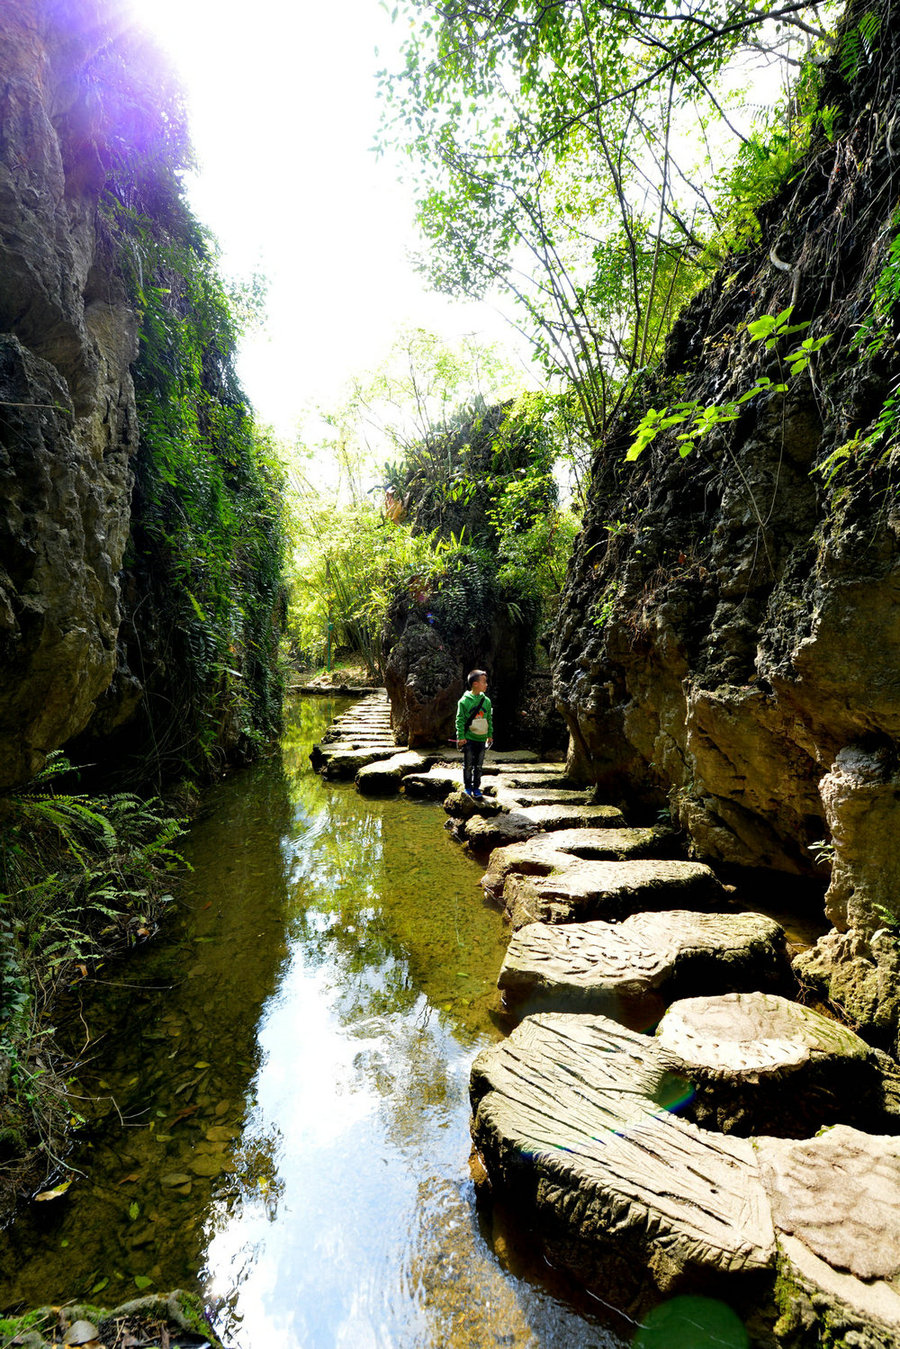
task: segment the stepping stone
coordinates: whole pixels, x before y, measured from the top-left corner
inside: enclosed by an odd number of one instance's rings
[[[346,780],[353,779],[361,768],[376,761],[389,759],[397,753],[396,745],[392,745],[377,749],[342,750],[322,754],[323,767],[318,770],[329,780]],[[312,765],[316,767],[315,760]]]
[[[770,1200],[780,1251],[779,1298],[785,1320],[801,1325],[816,1321],[840,1334],[839,1343],[883,1349],[900,1343],[900,1141],[838,1125],[811,1139],[795,1140],[761,1138],[755,1143],[761,1178]]]
[[[886,1088],[899,1071],[887,1056],[871,1048],[849,1028],[808,1008],[770,992],[733,993],[718,996],[692,997],[671,1004],[655,1033],[678,1070],[695,1084],[695,1095],[688,1109],[690,1118],[706,1127],[746,1135],[752,1132],[791,1137],[811,1134],[824,1125],[839,1122],[891,1133],[900,1132],[900,1121],[886,1100]]]
[[[498,802],[508,809],[531,806],[585,804],[585,790],[534,787],[514,788],[491,785]]]
[[[725,891],[710,868],[700,863],[665,860],[596,861],[575,859],[563,870],[544,876],[509,875],[503,884],[503,901],[506,915],[514,931],[531,922],[564,923],[600,918],[613,922],[643,910],[706,909],[721,907],[725,898]]]
[[[501,766],[497,771],[499,780],[497,784],[498,789],[537,788],[573,789],[573,784],[566,776],[561,766],[536,764],[511,771]]]
[[[771,986],[788,987],[791,981],[789,956],[784,930],[772,919],[756,914],[709,914],[680,911],[636,914],[617,925],[601,921],[554,926],[534,922],[513,934],[498,980],[505,1007],[521,1015],[540,1010],[588,1011],[602,1013],[630,1025],[657,1020],[665,1004],[684,993],[725,992]]]
[[[461,836],[470,849],[476,853],[487,853],[515,842],[526,840],[537,834],[542,833],[541,827],[525,817],[517,810],[489,817],[477,815],[465,821],[464,831]]]
[[[407,776],[404,781],[404,791],[411,797],[430,799],[443,799],[463,785],[463,773],[461,765],[455,768],[444,765],[437,765],[424,772],[415,772]]]
[[[683,1094],[686,1086],[670,1073],[669,1057],[659,1043],[600,1016],[545,1013],[527,1018],[506,1040],[481,1052],[472,1068],[473,1140],[493,1185],[528,1207],[535,1217],[534,1229],[551,1262],[563,1265],[606,1300],[634,1315],[655,1295],[714,1286],[734,1297],[759,1295],[758,1277],[774,1268],[775,1242],[768,1201],[759,1177],[755,1153],[749,1140],[705,1132],[669,1111]]]
[[[482,828],[472,819],[465,827],[465,840],[473,852],[483,853],[513,842],[526,840],[539,833],[568,829],[625,828],[625,820],[618,808],[604,805],[590,806],[555,806],[517,807],[490,822],[491,828]]]
[[[528,836],[525,841],[498,847],[492,852],[487,872],[482,879],[482,885],[491,898],[500,900],[506,876],[511,873],[546,875],[569,866],[573,857],[601,860],[620,860],[658,856],[675,847],[675,836],[670,830],[659,827],[644,828],[568,829]]]
[[[363,767],[357,772],[355,782],[358,791],[363,794],[377,794],[394,793],[399,791],[402,780],[409,774],[425,767],[427,763],[426,757],[420,752],[414,750],[396,753],[390,758],[374,762]]]
[[[585,804],[526,805],[518,809],[529,820],[536,824],[538,828],[549,831],[563,829],[587,827],[624,827],[626,823],[621,811],[615,807],[603,804],[591,805]]]

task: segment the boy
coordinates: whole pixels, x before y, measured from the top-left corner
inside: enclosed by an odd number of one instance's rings
[[[468,692],[464,693],[458,703],[456,715],[457,748],[463,748],[464,790],[475,800],[483,799],[480,784],[485,749],[491,747],[493,734],[491,701],[486,695],[488,681],[486,671],[474,669],[467,677]]]

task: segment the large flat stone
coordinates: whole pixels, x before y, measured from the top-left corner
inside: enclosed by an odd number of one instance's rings
[[[557,787],[531,786],[520,787],[503,785],[501,780],[501,784],[490,788],[500,803],[507,809],[517,809],[522,806],[568,805],[579,805],[586,804],[586,794],[584,790],[575,790]]]
[[[545,876],[508,875],[504,883],[502,896],[505,912],[514,931],[530,922],[563,923],[600,918],[614,922],[639,911],[683,908],[704,910],[722,905],[726,893],[711,869],[700,863],[654,859],[615,862],[575,859],[564,869]]]
[[[432,767],[426,772],[414,772],[406,776],[404,783],[404,789],[407,795],[418,798],[443,800],[447,795],[461,787],[463,782],[463,773],[461,765],[455,767],[441,764]]]
[[[380,748],[349,750],[337,750],[333,752],[322,752],[321,766],[318,770],[329,780],[352,780],[361,768],[376,761],[389,759],[397,753],[396,745],[386,745]]]
[[[619,828],[625,827],[626,822],[621,810],[610,805],[550,804],[525,806],[518,808],[521,814],[540,829],[550,831],[574,828],[600,828],[604,827]]]
[[[835,1337],[831,1342],[853,1344],[859,1349],[880,1349],[900,1345],[900,1139],[863,1133],[840,1124],[815,1137],[801,1140],[762,1138],[755,1143],[762,1182],[769,1196],[781,1255],[781,1299],[788,1318],[827,1325]]]
[[[632,1032],[601,1016],[549,1014],[528,1017],[504,1042],[480,1053],[472,1069],[473,1138],[491,1181],[533,1210],[536,1230],[550,1259],[567,1267],[607,1300],[627,1309],[640,1306],[649,1294],[714,1286],[735,1296],[774,1265],[775,1245],[768,1200],[760,1181],[752,1145],[746,1140],[707,1133],[667,1110],[682,1094],[685,1085],[671,1075],[667,1053],[652,1038]]]
[[[597,860],[621,860],[661,856],[674,847],[672,831],[659,828],[584,828],[527,834],[525,840],[495,847],[482,883],[487,894],[495,900],[501,898],[505,877],[511,873],[545,875],[569,866],[573,857]]]
[[[528,819],[518,811],[499,813],[493,817],[475,816],[467,820],[464,827],[464,838],[466,843],[473,852],[480,854],[487,853],[511,843],[528,839],[541,832],[541,826]]]
[[[363,767],[357,772],[355,782],[358,791],[363,794],[385,794],[399,791],[401,783],[406,776],[427,766],[427,757],[415,750],[396,753],[390,758],[376,761]]]
[[[785,987],[791,979],[785,932],[774,920],[757,914],[714,914],[680,911],[636,914],[618,925],[600,921],[552,926],[539,923],[526,925],[513,935],[497,981],[506,1007],[520,1015],[543,1009],[599,1012],[629,1024],[645,1024],[657,1018],[668,1001],[687,992],[722,992],[773,986]]]
[[[705,1126],[739,1134],[764,1133],[790,1137],[813,1133],[824,1125],[841,1122],[893,1133],[900,1131],[900,1121],[886,1105],[886,1077],[897,1076],[887,1057],[874,1050],[846,1026],[774,993],[751,992],[687,998],[671,1004],[655,1033],[681,1071],[695,1084],[695,1096],[688,1108],[691,1118]]]

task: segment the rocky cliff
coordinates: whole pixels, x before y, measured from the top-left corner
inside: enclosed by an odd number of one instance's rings
[[[207,772],[232,753],[244,757],[276,727],[281,707],[276,653],[283,602],[277,472],[233,371],[237,332],[206,234],[190,214],[178,175],[191,158],[179,93],[164,60],[115,0],[4,0],[0,46],[0,791],[27,780],[51,749],[65,745],[80,762],[98,763],[131,787],[156,786],[182,772]]]
[[[98,216],[98,200],[105,176],[99,148],[105,130],[98,90],[78,77],[89,56],[96,7],[82,6],[79,28],[66,21],[66,8],[30,0],[4,4],[0,49],[0,789],[27,778],[47,753],[87,725],[97,696],[109,685],[115,667],[119,611],[118,577],[129,530],[132,458],[137,446],[137,424],[130,366],[137,354],[137,326]]]
[[[900,925],[900,872],[893,840],[900,836],[900,559],[896,395],[900,371],[897,247],[900,127],[896,110],[898,6],[889,1],[847,17],[844,40],[826,69],[820,105],[835,108],[835,122],[816,132],[802,168],[761,213],[762,242],[732,258],[682,315],[671,334],[662,368],[598,450],[585,529],[575,549],[554,649],[555,687],[570,730],[570,769],[626,802],[669,808],[700,856],[731,864],[825,877],[833,854],[826,910],[835,930],[803,965],[860,1022],[889,1037],[897,1032],[897,929]],[[751,340],[746,324],[792,305],[805,335],[828,339],[805,372],[787,380],[787,392],[760,395],[742,404],[739,419],[716,427],[682,460],[673,431],[659,436],[634,465],[624,456],[645,410],[694,399],[703,407],[738,399],[763,375],[782,383],[789,340],[771,347]]]

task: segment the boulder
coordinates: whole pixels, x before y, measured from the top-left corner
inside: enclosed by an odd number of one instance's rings
[[[642,1028],[656,1020],[669,1000],[688,993],[721,993],[765,987],[787,987],[791,978],[784,930],[773,920],[758,914],[712,914],[678,910],[664,913],[641,912],[618,924],[600,921],[559,925],[536,923],[522,927],[512,936],[498,979],[505,1007],[521,1016],[537,1010],[595,1011]]]
[[[886,1056],[874,1050],[847,1027],[807,1007],[767,992],[739,992],[716,996],[687,998],[671,1005],[655,1032],[679,1072],[690,1078],[696,1090],[687,1110],[695,1122],[730,1133],[764,1133],[790,1137],[813,1133],[822,1126],[839,1122],[870,1127],[882,1132],[900,1132],[900,1117],[893,1106],[892,1091],[899,1071]]]
[[[669,1057],[659,1043],[600,1016],[546,1013],[527,1018],[501,1043],[481,1052],[472,1068],[473,1140],[492,1185],[527,1206],[545,1253],[609,1302],[634,1314],[660,1294],[671,1295],[682,1289],[727,1289],[731,1301],[758,1296],[760,1278],[772,1269],[775,1253],[774,1231],[753,1148],[748,1140],[706,1132],[670,1112],[687,1088],[670,1070]]]
[[[506,915],[514,931],[530,922],[562,923],[600,918],[614,921],[643,910],[686,908],[708,909],[721,906],[725,898],[725,891],[709,867],[699,863],[661,860],[638,860],[615,862],[573,859],[565,869],[546,876],[509,875],[504,882],[502,898]]]

